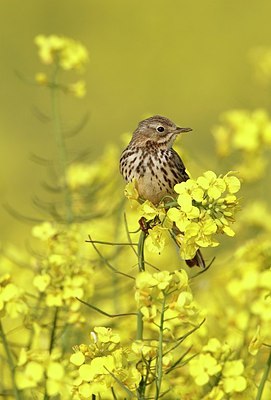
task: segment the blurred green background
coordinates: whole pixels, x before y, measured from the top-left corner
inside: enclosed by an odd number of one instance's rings
[[[26,0],[2,0],[0,13],[1,47],[1,61],[0,66],[1,86],[0,95],[1,131],[0,140],[1,240],[22,244],[26,227],[7,214],[1,205],[7,202],[23,214],[33,215],[37,214],[31,202],[32,195],[43,193],[40,184],[45,176],[44,170],[31,162],[29,154],[34,153],[47,158],[54,152],[54,144],[49,125],[40,121],[35,115],[37,108],[46,114],[51,110],[47,90],[26,84],[16,76],[16,71],[27,78],[33,78],[36,72],[47,70],[39,62],[33,39],[38,34],[62,34],[81,41],[89,50],[90,62],[85,76],[87,83],[87,96],[82,100],[66,97],[63,109],[63,116],[68,128],[76,124],[85,113],[89,113],[89,121],[82,133],[69,143],[73,152],[83,148],[89,148],[94,158],[101,153],[106,143],[119,143],[121,133],[134,130],[138,121],[147,113],[158,113],[169,117],[177,123],[192,127],[195,131],[182,140],[190,156],[205,169],[211,168],[214,146],[210,131],[221,112],[234,108],[245,108],[268,107],[269,93],[258,85],[254,78],[248,55],[251,49],[260,45],[271,45],[271,28],[270,21],[271,1],[228,0],[218,1],[150,0],[146,1],[118,0]]]

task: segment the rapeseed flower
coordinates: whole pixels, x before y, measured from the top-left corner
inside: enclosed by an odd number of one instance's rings
[[[70,358],[70,362],[77,368],[77,376],[74,381],[74,393],[78,395],[80,399],[85,399],[92,395],[97,395],[101,394],[108,395],[112,393],[110,388],[119,389],[117,381],[120,382],[131,391],[134,392],[141,378],[140,374],[136,368],[129,360],[129,354],[130,350],[121,346],[119,334],[113,333],[111,329],[103,327],[95,327],[93,332],[89,335],[90,345],[83,344],[74,347],[75,353]]]
[[[79,71],[83,69],[88,61],[88,53],[85,47],[79,42],[69,38],[62,36],[53,35],[47,36],[43,35],[39,35],[35,37],[35,43],[38,48],[38,52],[41,62],[47,65],[50,65],[54,63],[58,64],[62,69],[67,70],[75,70]]]

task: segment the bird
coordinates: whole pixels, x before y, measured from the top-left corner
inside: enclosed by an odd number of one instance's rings
[[[127,183],[136,179],[139,197],[149,201],[156,205],[167,196],[176,197],[177,193],[174,190],[174,186],[189,179],[184,163],[178,154],[172,147],[175,140],[180,134],[192,131],[192,128],[180,127],[166,117],[159,115],[155,115],[140,122],[133,134],[130,142],[121,155],[119,164],[120,172]],[[191,267],[195,265],[205,268],[205,262],[199,249],[192,260],[186,260],[187,265]]]

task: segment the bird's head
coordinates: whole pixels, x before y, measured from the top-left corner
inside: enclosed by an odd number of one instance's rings
[[[138,143],[140,145],[144,145],[148,140],[162,146],[163,145],[166,147],[171,147],[178,134],[188,132],[193,130],[190,128],[183,128],[178,126],[167,118],[159,115],[155,115],[140,122],[138,126],[133,135],[133,141]]]

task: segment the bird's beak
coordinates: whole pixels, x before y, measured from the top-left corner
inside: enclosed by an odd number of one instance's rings
[[[180,127],[176,127],[175,133],[176,133],[178,134],[192,131],[192,128],[186,128]]]

